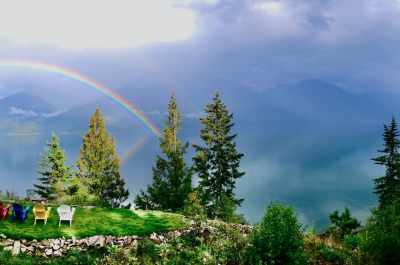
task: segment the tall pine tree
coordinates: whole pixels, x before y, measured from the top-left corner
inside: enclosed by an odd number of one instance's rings
[[[398,151],[400,145],[400,141],[396,138],[400,135],[397,129],[397,124],[395,121],[394,117],[392,117],[392,121],[390,126],[384,125],[384,131],[383,135],[384,145],[385,149],[377,151],[386,154],[377,158],[370,158],[377,164],[386,166],[386,172],[385,176],[378,178],[373,180],[375,184],[375,194],[379,194],[379,209],[384,210],[396,197],[399,198],[400,197],[399,190],[399,186],[400,180],[399,176],[400,170],[400,159]]]
[[[129,195],[129,191],[124,188],[125,182],[120,175],[119,168],[120,160],[115,150],[114,143],[114,138],[111,139],[109,133],[105,129],[105,125],[103,116],[100,112],[98,106],[95,112],[92,116],[91,115],[88,133],[83,135],[83,142],[77,162],[79,171],[77,176],[85,180],[84,183],[89,183],[89,187],[92,194],[99,196],[102,202],[103,206],[119,207],[120,204],[127,199]]]
[[[51,171],[44,171],[38,170],[36,171],[44,177],[39,178],[37,179],[43,183],[42,185],[33,184],[38,189],[34,191],[41,196],[49,200],[60,199],[65,193],[66,189],[65,185],[68,184],[68,180],[78,171],[76,170],[71,172],[71,168],[75,166],[75,164],[67,166],[66,167],[65,163],[68,159],[64,157],[64,152],[59,145],[59,138],[52,132],[52,137],[53,141],[50,143],[46,141],[49,148],[44,147],[45,151],[50,153],[46,156],[40,153],[43,162],[39,162],[37,163],[46,169],[51,169]]]
[[[240,206],[244,199],[235,199],[233,191],[235,187],[235,179],[242,177],[246,173],[238,171],[240,160],[244,155],[236,151],[236,143],[232,142],[238,134],[229,135],[231,128],[235,124],[231,122],[233,118],[233,114],[229,114],[225,104],[221,103],[219,96],[219,92],[217,91],[214,99],[214,103],[207,103],[205,110],[208,115],[204,118],[199,118],[204,128],[199,130],[201,139],[206,143],[206,147],[202,147],[197,145],[193,145],[194,149],[198,152],[197,156],[193,158],[195,171],[200,179],[200,185],[203,189],[205,196],[206,209],[209,216],[213,218],[218,217],[222,218],[225,216],[219,216],[224,212],[225,205],[229,205],[229,201],[233,201],[235,205]]]
[[[172,213],[184,206],[184,202],[192,190],[192,181],[193,169],[187,166],[182,157],[190,143],[188,142],[183,146],[181,146],[181,140],[177,136],[182,120],[182,116],[178,108],[175,96],[175,92],[172,93],[171,100],[167,108],[169,115],[163,128],[164,139],[159,136],[160,146],[167,159],[161,158],[157,154],[156,167],[152,167],[153,175],[153,184],[147,186],[147,193],[140,189],[140,194],[137,195],[134,202],[139,208],[146,209],[153,209],[156,207],[166,210],[171,209]]]

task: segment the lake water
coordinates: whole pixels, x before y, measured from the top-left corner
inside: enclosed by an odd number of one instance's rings
[[[320,232],[330,225],[328,215],[338,208],[342,212],[346,204],[354,216],[364,224],[369,214],[369,207],[377,204],[378,196],[372,193],[374,186],[372,179],[385,175],[385,167],[376,164],[370,159],[378,157],[383,146],[382,134],[383,126],[356,128],[313,128],[295,127],[290,129],[270,127],[236,128],[237,138],[237,150],[244,154],[239,170],[246,173],[241,179],[237,180],[235,192],[238,198],[246,198],[237,212],[245,214],[246,219],[252,223],[260,222],[266,210],[266,206],[273,201],[283,201],[287,204],[292,204],[302,224],[312,224],[314,219],[318,231]],[[41,160],[39,153],[47,154],[44,149],[47,141],[51,141],[51,133],[40,135],[32,135],[0,136],[0,169],[1,189],[4,195],[5,189],[19,191],[19,195],[25,195],[27,189],[31,189],[39,176],[36,170],[42,168],[36,163]],[[156,154],[161,154],[157,138],[145,130],[139,130],[133,133],[110,133],[116,139],[116,149],[122,161],[120,171],[130,191],[130,203],[141,188],[145,189],[152,179],[151,165],[155,165]],[[76,163],[82,141],[82,134],[59,134],[61,148],[66,150],[65,155],[69,159],[68,164]],[[198,129],[185,129],[180,131],[181,142],[201,144]],[[192,164],[191,157],[196,154],[191,146],[185,156],[187,164]]]

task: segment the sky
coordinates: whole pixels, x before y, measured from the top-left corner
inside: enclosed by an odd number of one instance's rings
[[[105,1],[101,0],[67,1],[38,0],[34,1],[0,1],[0,60],[14,60],[47,63],[70,69],[94,80],[112,89],[117,89],[128,83],[141,74],[155,71],[168,76],[180,76],[202,74],[218,76],[250,87],[259,92],[279,84],[292,84],[303,80],[318,79],[334,84],[354,94],[375,91],[385,91],[400,94],[400,53],[398,48],[400,39],[400,0],[377,1],[373,0],[286,0],[276,1],[254,0],[165,0]],[[53,75],[35,71],[0,68],[0,98],[25,88],[36,87],[61,106],[67,108],[66,102],[79,92],[80,98],[76,100],[76,104],[90,100],[98,96],[91,89],[83,89],[83,85]]]

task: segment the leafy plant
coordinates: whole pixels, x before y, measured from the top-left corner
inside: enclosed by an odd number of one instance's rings
[[[298,224],[297,215],[293,215],[294,213],[292,206],[287,206],[278,202],[274,204],[272,202],[271,205],[267,206],[267,211],[261,223],[258,228],[253,230],[253,237],[251,241],[252,247],[249,251],[249,258],[254,265],[259,262],[263,262],[269,264],[273,263],[288,264],[303,264],[306,260],[306,254],[304,250],[303,236],[300,231],[301,224]]]

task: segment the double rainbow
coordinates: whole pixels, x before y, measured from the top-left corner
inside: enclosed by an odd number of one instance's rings
[[[115,102],[122,107],[132,114],[152,132],[156,136],[161,136],[162,134],[160,130],[145,116],[133,105],[125,99],[113,91],[97,82],[87,77],[68,69],[58,66],[45,63],[34,62],[24,61],[19,61],[11,60],[13,61],[0,60],[0,68],[11,68],[30,69],[35,70],[42,71],[55,74],[77,81],[91,88],[96,90]]]

